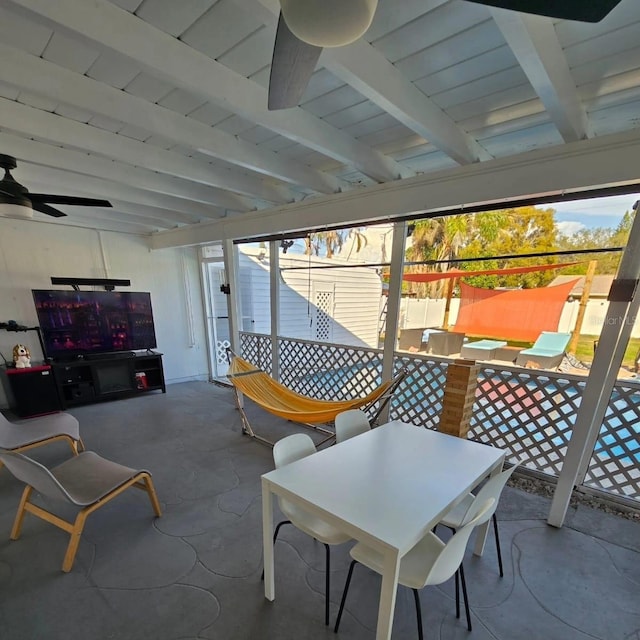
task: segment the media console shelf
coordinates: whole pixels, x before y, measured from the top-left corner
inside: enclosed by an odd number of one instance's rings
[[[157,353],[145,352],[141,353],[104,355],[94,359],[87,359],[53,364],[52,366],[60,400],[64,409],[76,405],[132,396],[156,390],[166,391],[161,354]]]

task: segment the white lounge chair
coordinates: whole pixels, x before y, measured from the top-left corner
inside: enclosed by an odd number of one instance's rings
[[[527,366],[528,363],[533,363],[541,368],[548,369],[556,368],[562,361],[567,346],[571,337],[571,333],[553,332],[543,331],[537,339],[532,347],[521,351],[518,355],[515,363],[519,366]]]
[[[0,449],[16,452],[20,452],[59,440],[66,440],[69,444],[74,455],[84,450],[84,445],[80,437],[78,420],[66,411],[12,422],[0,413]],[[0,459],[0,469],[3,464]]]

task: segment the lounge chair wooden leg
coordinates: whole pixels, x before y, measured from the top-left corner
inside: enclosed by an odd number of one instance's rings
[[[24,490],[21,499],[10,536],[10,540],[17,540],[20,536],[25,513],[25,506],[30,496],[33,489],[31,486],[27,485]]]
[[[70,438],[70,445],[74,454],[74,455],[78,455],[80,452],[84,452],[86,449],[84,444],[81,438],[80,437],[77,441]]]
[[[86,511],[84,508],[77,516],[70,534],[70,539],[63,562],[62,571],[66,573],[70,571],[73,565],[86,519],[87,515]]]
[[[152,479],[150,475],[146,474],[143,477],[145,485],[146,490],[148,494],[154,511],[156,516],[160,517],[162,515],[162,511],[159,502]]]

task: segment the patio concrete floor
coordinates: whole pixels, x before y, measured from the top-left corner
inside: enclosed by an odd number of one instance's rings
[[[323,625],[324,547],[290,526],[283,528],[276,549],[276,601],[264,600],[262,574],[260,475],[273,467],[271,449],[243,435],[231,391],[202,381],[170,385],[166,395],[158,394],[74,408],[87,448],[129,466],[151,470],[165,514],[155,520],[145,493],[130,490],[89,517],[72,572],[64,575],[60,569],[69,536],[27,513],[20,541],[7,540],[23,486],[4,469],[0,473],[0,636],[1,640],[138,639],[168,640],[321,639],[337,638],[374,639],[380,578],[365,568],[356,568],[339,635]],[[556,530],[545,523],[550,500],[506,487],[498,510],[506,576],[499,578],[492,533],[482,559],[467,553],[465,564],[474,626],[471,635],[455,616],[452,582],[421,591],[426,639],[523,640],[632,640],[640,639],[640,528],[638,523],[583,506],[571,510],[565,527]],[[394,640],[417,638],[414,604],[410,590],[399,588],[393,635]],[[332,550],[331,619],[334,623],[348,567],[350,543]],[[252,407],[248,410],[255,425],[275,438],[300,429]],[[66,445],[55,443],[29,454],[51,467],[70,455]]]

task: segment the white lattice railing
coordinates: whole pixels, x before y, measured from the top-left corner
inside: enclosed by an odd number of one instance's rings
[[[547,475],[558,476],[580,404],[585,383],[584,377],[563,373],[525,369],[519,367],[486,365],[482,369],[477,389],[470,438],[508,450],[511,458],[521,460],[524,466]],[[325,399],[343,399],[364,395],[381,382],[382,350],[354,347],[281,338],[279,342],[280,381],[302,394]],[[620,382],[615,387],[582,485],[640,501],[640,385],[629,381]],[[395,353],[395,371],[405,368],[407,375],[395,393],[390,406],[390,417],[430,428],[436,427],[441,412],[448,359],[434,356]],[[242,333],[241,338],[242,356],[271,373],[271,341],[268,335]]]

